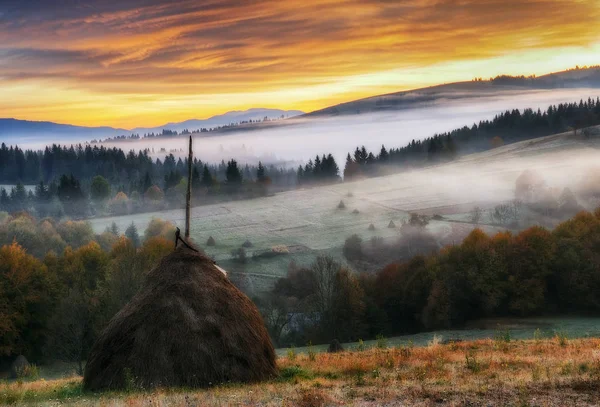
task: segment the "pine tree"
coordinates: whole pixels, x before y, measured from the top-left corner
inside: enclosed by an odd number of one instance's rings
[[[110,229],[110,231],[113,235],[118,236],[120,235],[120,231],[116,223],[114,222],[112,222]]]
[[[264,183],[266,180],[266,172],[264,166],[263,167],[262,162],[259,161],[257,171],[257,181],[260,183]]]
[[[228,185],[233,185],[238,186],[242,184],[243,177],[238,167],[237,161],[232,159],[227,163],[226,176],[226,180]]]
[[[125,235],[132,243],[136,248],[140,246],[140,237],[136,226],[134,222],[132,222],[130,226],[126,229],[125,234]]]
[[[388,152],[385,147],[386,146],[382,145],[378,158],[379,162],[383,163],[387,163],[389,156]]]
[[[213,185],[213,178],[207,165],[205,163],[203,170],[202,178],[201,181],[201,185],[206,188],[211,188]]]

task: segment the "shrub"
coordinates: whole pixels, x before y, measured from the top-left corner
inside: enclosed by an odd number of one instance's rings
[[[362,239],[356,234],[355,234],[346,239],[344,244],[343,251],[344,256],[348,259],[359,259],[363,257],[362,248]]]
[[[481,366],[474,353],[475,352],[469,352],[465,354],[465,367],[473,373],[477,373],[481,370]]]
[[[561,347],[566,347],[568,343],[568,338],[566,332],[561,330],[557,330],[555,333],[555,336],[558,342]]]
[[[313,346],[311,341],[309,341],[307,345],[308,349],[308,354],[310,362],[311,361],[315,361],[316,359],[316,352]]]
[[[384,349],[388,347],[388,342],[386,337],[380,334],[376,337],[377,342],[376,343],[377,348],[382,349]]]
[[[297,402],[297,406],[302,407],[320,407],[325,406],[328,401],[328,397],[322,391],[314,389],[303,389]]]
[[[296,366],[291,366],[280,369],[279,374],[279,379],[286,381],[298,378],[306,379],[310,379],[313,375],[309,372],[303,369],[299,366],[295,365]]]

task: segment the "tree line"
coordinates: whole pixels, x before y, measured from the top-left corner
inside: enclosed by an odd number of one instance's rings
[[[184,205],[187,180],[187,159],[177,159],[171,154],[163,160],[152,161],[147,150],[136,153],[131,151],[125,156],[121,150],[82,146],[68,148],[59,146],[48,147],[42,152],[23,151],[17,147],[8,147],[4,143],[0,147],[0,183],[17,182],[11,189],[0,188],[0,211],[12,212],[26,210],[40,217],[51,216],[59,218],[66,215],[72,218],[82,218],[101,215],[122,215],[131,213],[179,208]],[[194,197],[199,199],[195,202],[206,202],[263,196],[271,192],[286,189],[288,185],[296,185],[296,171],[271,166],[267,167],[259,162],[258,166],[240,165],[233,159],[213,166],[194,159],[192,182]],[[35,184],[35,188],[27,190],[21,179],[32,182],[40,177]],[[35,165],[41,162],[42,168]]]
[[[95,236],[89,223],[68,221],[59,223],[51,219],[39,220],[24,212],[14,216],[0,215],[0,367],[10,362],[16,355],[23,354],[30,360],[37,362],[59,360],[77,363],[80,374],[90,347],[112,316],[130,300],[142,283],[145,275],[160,259],[173,250],[174,226],[155,218],[142,237],[132,223],[123,235],[114,224],[101,234]]]
[[[13,211],[25,208],[35,211],[40,216],[60,216],[65,213],[81,217],[103,214],[119,215],[128,213],[181,207],[184,202],[188,158],[177,158],[171,153],[162,160],[152,159],[148,150],[125,152],[119,149],[87,145],[46,147],[43,151],[24,150],[1,143],[0,148],[0,184],[16,185],[10,190],[0,189],[0,210]],[[461,155],[482,151],[506,144],[545,136],[569,130],[582,137],[591,137],[586,127],[600,124],[600,99],[551,106],[545,111],[531,109],[506,111],[489,120],[420,140],[413,140],[404,147],[388,149],[383,145],[378,153],[370,152],[363,146],[347,156],[343,172],[344,180],[375,176],[453,160]],[[324,154],[295,169],[244,165],[232,160],[210,165],[194,158],[193,167],[193,192],[205,202],[261,196],[273,192],[309,185],[340,182],[339,167],[332,154]],[[27,192],[22,184],[37,184],[36,190]]]
[[[446,247],[429,255],[417,255],[404,262],[392,262],[376,273],[354,273],[345,266],[329,258],[318,258],[310,268],[300,268],[292,265],[286,277],[279,279],[268,296],[258,301],[272,336],[279,346],[299,345],[328,342],[334,339],[346,341],[417,332],[442,328],[458,328],[471,320],[494,317],[521,317],[567,313],[600,315],[600,208],[593,213],[583,211],[551,230],[536,226],[515,234],[507,231],[490,236],[476,228],[459,244]]]
[[[334,339],[349,341],[442,328],[457,328],[470,320],[489,317],[526,316],[562,313],[600,314],[600,209],[592,213],[583,211],[551,230],[535,226],[516,234],[505,231],[490,237],[476,228],[460,243],[401,262],[392,262],[376,273],[357,273],[331,258],[319,256],[308,269],[291,265],[286,277],[279,279],[268,295],[255,299],[276,344],[283,346],[328,342]],[[36,362],[54,360],[82,363],[97,335],[110,319],[135,293],[142,283],[145,274],[165,255],[173,249],[173,225],[155,218],[141,237],[133,224],[122,235],[114,223],[101,234],[94,234],[88,222],[69,221],[60,223],[50,219],[37,219],[23,212],[13,215],[0,214],[0,365],[21,354]],[[420,220],[416,218],[410,223],[419,224]]]
[[[403,147],[387,149],[384,145],[379,152],[368,152],[364,146],[347,155],[344,171],[344,181],[363,176],[376,176],[405,169],[451,161],[459,156],[491,149],[507,144],[546,136],[572,130],[575,136],[588,137],[592,135],[586,130],[579,130],[600,124],[600,97],[595,100],[590,98],[586,101],[582,100],[578,103],[568,103],[549,106],[546,111],[527,109],[522,111],[517,109],[506,111],[496,116],[491,120],[483,120],[478,123],[448,132],[443,133],[421,140],[413,140]]]

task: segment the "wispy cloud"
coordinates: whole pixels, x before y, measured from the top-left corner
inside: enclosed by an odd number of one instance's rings
[[[600,37],[600,4],[595,0],[332,0],[298,1],[260,0],[245,2],[226,0],[199,1],[113,0],[80,1],[76,0],[8,0],[0,4],[0,77],[5,85],[22,86],[50,81],[54,89],[73,89],[93,95],[172,97],[196,95],[222,95],[276,92],[326,84],[365,74],[496,57],[512,53],[565,47],[594,45]],[[7,101],[0,98],[0,108],[6,108]]]

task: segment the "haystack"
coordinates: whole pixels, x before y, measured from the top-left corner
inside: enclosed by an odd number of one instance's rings
[[[352,214],[359,214],[360,213],[358,209],[354,209],[352,212]]]
[[[251,241],[247,240],[242,244],[243,249],[244,248],[249,248],[253,247],[253,243]]]
[[[346,207],[342,199],[338,205],[338,209],[345,209]]]
[[[394,220],[390,220],[389,225],[388,223],[388,228],[396,228],[396,226],[394,222],[392,221]]]
[[[215,246],[216,244],[216,243],[215,239],[211,236],[210,236],[207,241],[206,244],[208,246]]]
[[[267,379],[276,375],[275,353],[263,320],[254,304],[227,279],[208,257],[181,246],[164,258],[157,267],[149,273],[143,286],[133,299],[113,318],[92,348],[85,370],[84,379],[85,389],[94,391],[135,387],[140,388],[169,387],[206,387],[228,382],[253,382]]]
[[[375,229],[375,228],[374,224],[370,224],[368,228],[369,231],[374,231]]]

